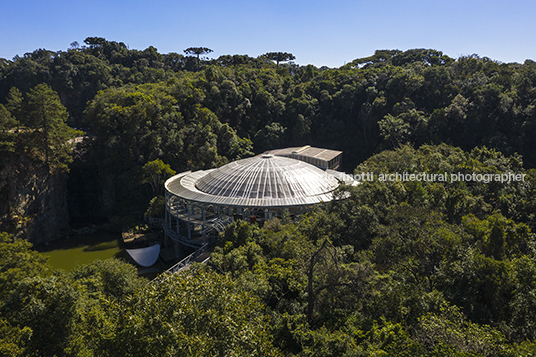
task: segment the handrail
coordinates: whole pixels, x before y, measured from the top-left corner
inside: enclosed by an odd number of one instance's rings
[[[169,273],[173,274],[178,272],[184,269],[188,266],[199,256],[208,249],[208,245],[209,244],[205,243],[198,249],[177,263],[167,270],[166,271],[165,273]]]
[[[163,273],[157,276],[152,282],[162,282],[166,280],[169,276],[179,272],[187,268],[204,252],[208,249],[209,245],[208,243],[204,243],[200,248],[196,250],[168,269]],[[206,263],[210,257],[209,257],[201,263]]]

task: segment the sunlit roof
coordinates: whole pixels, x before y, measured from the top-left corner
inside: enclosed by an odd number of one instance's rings
[[[312,158],[316,158],[322,160],[329,161],[333,159],[342,154],[342,151],[333,150],[313,147],[307,145],[300,147],[292,147],[280,149],[276,149],[268,151],[267,153],[277,156],[293,157],[298,155],[305,156]]]
[[[183,173],[170,178],[165,185],[167,190],[181,198],[202,203],[231,206],[254,207],[284,207],[310,205],[332,200],[332,192],[339,186],[339,181],[332,175],[310,164],[294,159],[270,155],[261,155],[233,162],[216,169]]]

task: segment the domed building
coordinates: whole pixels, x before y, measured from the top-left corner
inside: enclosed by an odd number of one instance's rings
[[[193,248],[198,248],[215,236],[235,219],[243,219],[259,223],[282,215],[285,211],[292,216],[302,214],[313,206],[333,200],[333,191],[338,188],[341,182],[351,185],[355,183],[351,177],[341,172],[328,169],[324,170],[309,163],[297,159],[269,154],[265,154],[236,161],[215,169],[186,172],[173,176],[165,182],[166,210],[164,228],[166,235],[174,241]]]

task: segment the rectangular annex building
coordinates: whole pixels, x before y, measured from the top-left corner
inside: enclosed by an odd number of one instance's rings
[[[339,170],[342,163],[342,151],[333,150],[313,147],[307,145],[302,147],[292,147],[267,151],[265,154],[271,154],[275,156],[279,156],[292,158],[306,162],[324,170],[328,169],[335,170]]]

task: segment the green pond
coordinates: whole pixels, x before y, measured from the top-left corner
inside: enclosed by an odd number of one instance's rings
[[[122,235],[118,234],[97,232],[97,233],[76,236],[68,238],[63,238],[35,248],[49,258],[49,263],[55,269],[61,269],[70,271],[81,265],[89,264],[96,260],[102,260],[114,257],[129,261],[127,254],[118,244]]]

